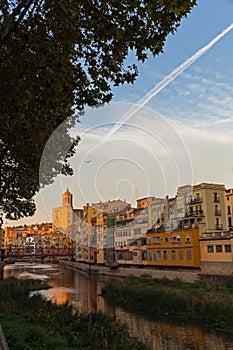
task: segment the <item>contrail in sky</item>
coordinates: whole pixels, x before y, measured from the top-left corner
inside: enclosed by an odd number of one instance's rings
[[[139,110],[151,100],[155,96],[169,84],[177,77],[186,69],[205,53],[215,44],[229,32],[233,29],[233,23],[229,26],[206,45],[195,53],[194,55],[189,58],[176,68],[169,74],[152,88],[146,95],[136,102],[134,106],[130,108],[128,112],[123,115],[122,117],[106,135],[105,138],[109,138],[129,119]]]

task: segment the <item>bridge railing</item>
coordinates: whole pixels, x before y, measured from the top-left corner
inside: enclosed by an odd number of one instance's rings
[[[53,248],[49,249],[37,249],[30,251],[29,251],[25,249],[5,250],[3,249],[1,252],[1,260],[3,260],[9,257],[25,257],[29,256],[30,257],[47,257],[66,256],[73,257],[74,255],[74,249],[72,248]]]

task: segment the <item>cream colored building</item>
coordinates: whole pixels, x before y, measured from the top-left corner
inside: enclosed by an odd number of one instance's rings
[[[55,208],[52,209],[52,222],[54,227],[59,230],[63,232],[69,231],[70,227],[71,229],[73,224],[74,225],[76,221],[82,217],[82,210],[80,209],[74,209],[73,206],[73,197],[71,193],[68,188],[67,189],[62,196],[62,206]]]
[[[134,239],[134,210],[136,210],[129,205],[128,207],[127,207],[119,213],[115,215],[115,219],[114,238],[114,244],[115,248],[120,248],[127,245],[127,243],[133,239]]]
[[[165,231],[171,231],[173,228],[173,222],[172,218],[177,216],[176,215],[176,198],[169,198],[167,195],[164,199],[153,197],[149,197],[148,200],[148,227],[156,229],[157,228],[161,228]]]
[[[227,219],[226,217],[228,229],[232,231],[233,231],[233,189],[231,188],[232,189],[227,189],[225,193],[225,197],[226,213]]]
[[[177,215],[176,220],[178,229],[199,228],[200,237],[202,233],[225,231],[227,230],[225,199],[225,186],[221,184],[203,183],[192,186],[188,185],[179,187],[177,191],[176,208]]]
[[[111,200],[104,202],[100,201],[100,202],[91,204],[87,203],[83,208],[83,216],[76,233],[77,238],[76,251],[76,259],[82,261],[96,262],[100,263],[104,263],[104,256],[105,248],[107,245],[108,234],[108,230],[106,222],[107,214],[116,214],[121,212],[125,208],[129,206],[128,202],[118,199],[116,200]]]

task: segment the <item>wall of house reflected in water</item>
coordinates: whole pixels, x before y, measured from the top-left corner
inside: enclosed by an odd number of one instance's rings
[[[101,291],[104,285],[109,281],[109,277],[90,275],[61,266],[49,264],[29,263],[19,263],[8,265],[4,268],[3,279],[12,276],[19,278],[39,278],[47,282],[52,288],[41,292],[46,298],[49,298],[58,303],[62,303],[68,301],[72,303],[74,307],[81,311],[101,311],[114,313],[121,322],[126,323],[132,335],[148,342],[152,350],[233,350],[233,334],[217,331],[203,326],[171,319],[167,315],[165,319],[155,320],[148,320],[141,316],[127,312],[120,308],[112,305],[104,300],[101,296]]]

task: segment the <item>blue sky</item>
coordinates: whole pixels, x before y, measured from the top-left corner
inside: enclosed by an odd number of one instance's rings
[[[89,109],[73,131],[74,135],[81,135],[81,140],[76,156],[71,160],[75,171],[73,178],[59,176],[54,183],[41,191],[36,197],[38,209],[34,217],[9,224],[33,223],[51,220],[52,207],[61,206],[61,196],[68,185],[74,196],[74,207],[81,207],[86,203],[120,198],[125,199],[135,205],[136,199],[150,195],[161,197],[175,195],[177,187],[184,184],[194,184],[202,182],[224,183],[228,189],[233,186],[233,30],[231,30],[206,52],[141,108],[135,112],[138,102],[157,84],[233,23],[233,0],[199,0],[198,4],[183,22],[175,34],[169,36],[164,48],[164,53],[154,58],[150,55],[145,64],[139,64],[139,77],[133,85],[126,85],[113,89],[114,98],[108,106],[97,110]],[[134,110],[127,122],[115,130],[113,126],[131,111]],[[128,62],[133,62],[134,58],[131,54]]]

